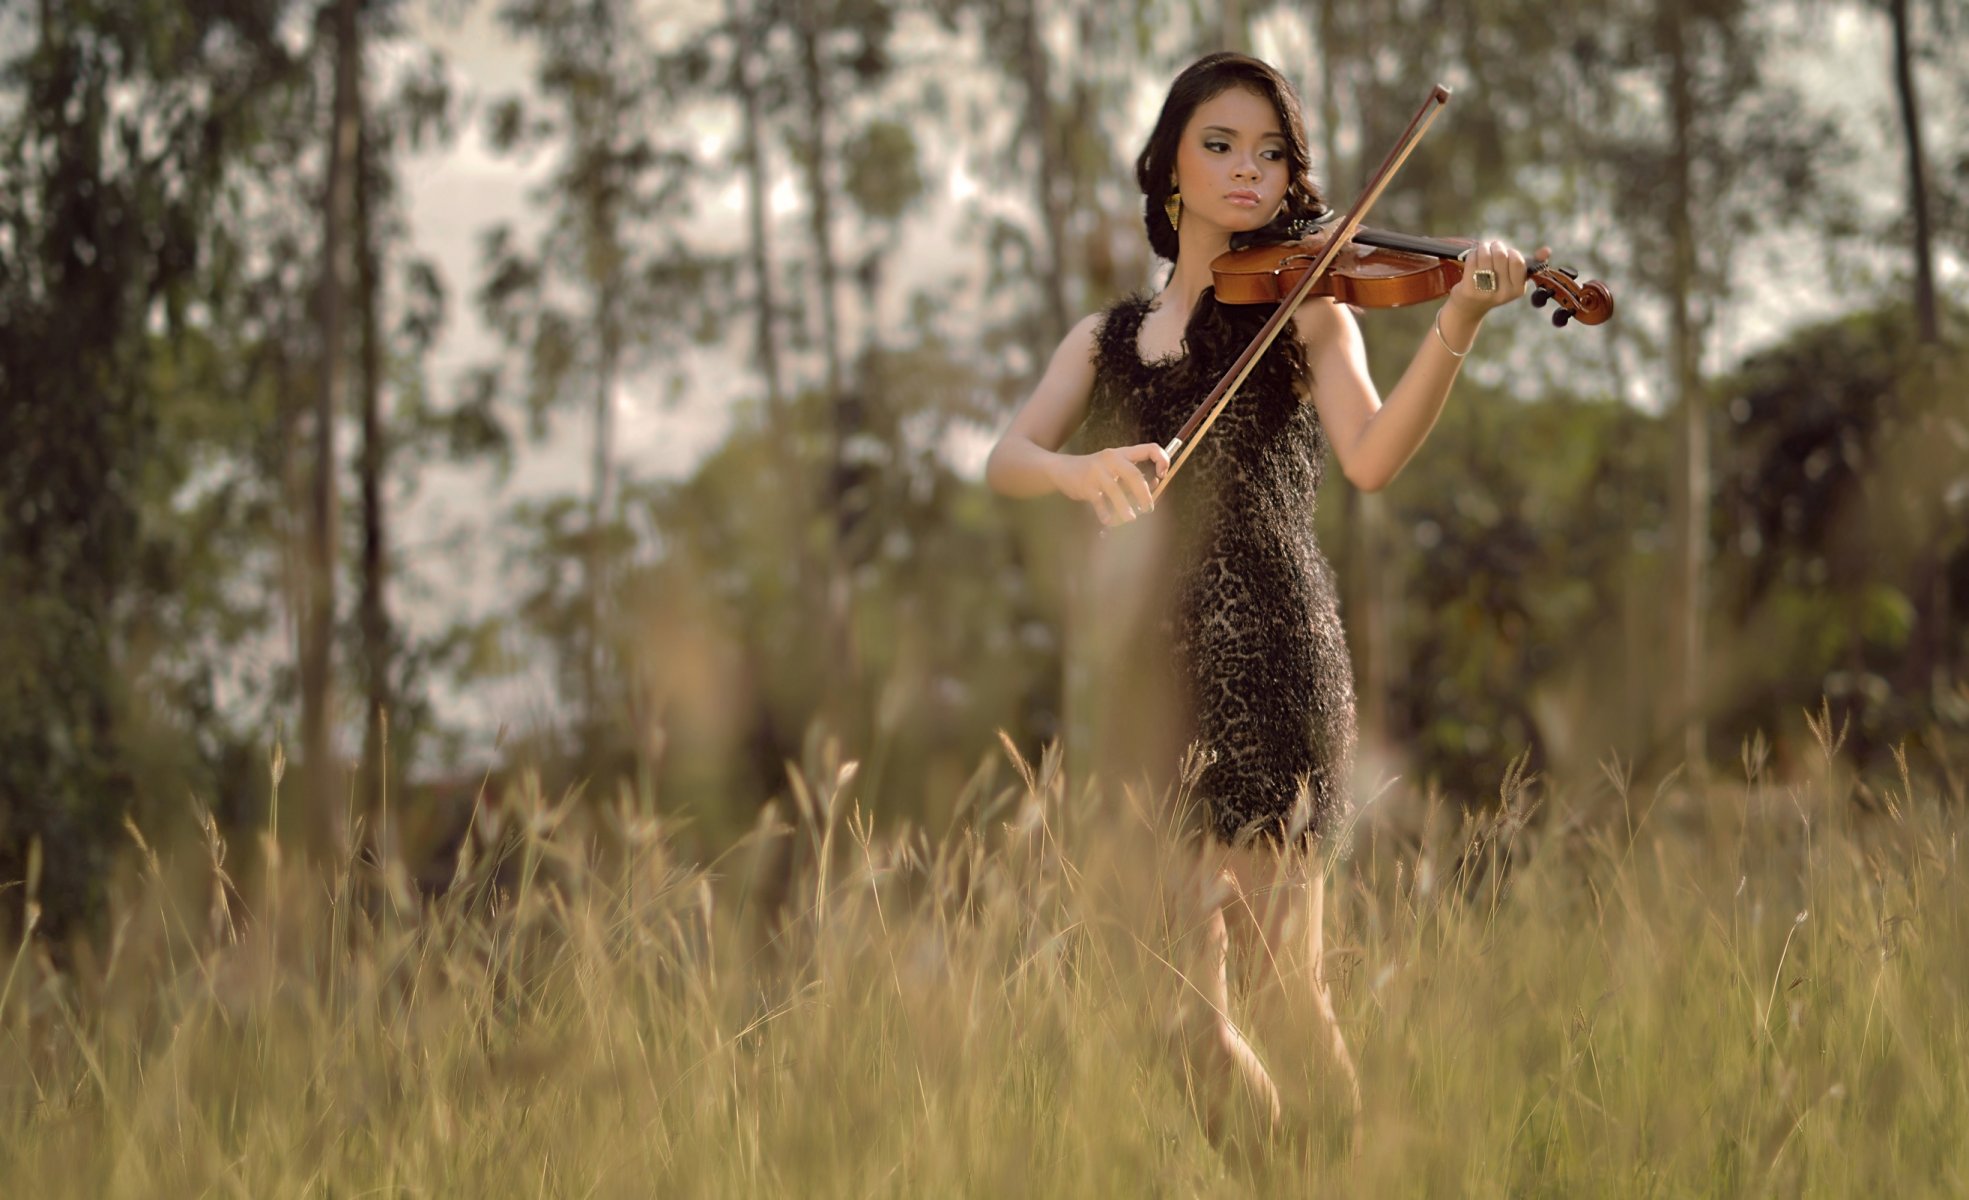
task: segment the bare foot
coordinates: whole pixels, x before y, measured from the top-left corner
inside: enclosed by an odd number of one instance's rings
[[[1277,1133],[1283,1116],[1278,1089],[1250,1044],[1232,1024],[1219,1018],[1206,1021],[1192,1020],[1169,1030],[1169,1046],[1177,1073],[1209,1139],[1222,1149],[1230,1140],[1243,1141],[1242,1133],[1268,1139]]]

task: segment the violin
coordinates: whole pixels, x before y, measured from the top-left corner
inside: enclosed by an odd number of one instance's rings
[[[1329,295],[1340,301],[1373,308],[1411,304],[1446,295],[1461,277],[1463,259],[1473,243],[1452,239],[1414,237],[1363,228],[1362,221],[1450,97],[1449,89],[1437,83],[1347,213],[1324,230],[1313,226],[1309,236],[1280,245],[1235,249],[1212,261],[1217,298],[1227,303],[1277,303],[1262,328],[1163,449],[1171,464],[1150,490],[1152,503],[1170,484],[1301,303],[1311,294]],[[1597,281],[1578,284],[1576,273],[1541,261],[1532,264],[1530,277],[1538,283],[1531,302],[1538,307],[1557,299],[1554,324],[1563,326],[1575,318],[1588,325],[1607,321],[1614,311],[1611,290]]]
[[[1473,243],[1466,239],[1428,237],[1359,226],[1309,292],[1360,308],[1403,307],[1439,298],[1447,294],[1463,276],[1463,260]],[[1300,223],[1291,228],[1291,241],[1234,248],[1211,261],[1215,295],[1220,302],[1232,304],[1276,303],[1287,299],[1328,248],[1337,226]],[[1613,292],[1599,280],[1578,281],[1578,272],[1537,261],[1528,262],[1528,279],[1534,286],[1529,303],[1540,309],[1555,301],[1554,326],[1563,327],[1575,319],[1588,326],[1603,323],[1613,315]]]

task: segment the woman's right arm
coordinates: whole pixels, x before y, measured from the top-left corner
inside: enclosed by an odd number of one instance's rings
[[[1057,492],[1092,505],[1104,524],[1122,523],[1153,508],[1149,484],[1135,463],[1152,462],[1158,475],[1168,471],[1168,458],[1154,443],[1100,450],[1086,455],[1068,455],[1057,452],[1084,420],[1094,381],[1095,334],[1102,317],[1097,312],[1075,325],[1057,348],[1044,375],[991,452],[986,464],[986,483],[1000,494],[1021,498]]]

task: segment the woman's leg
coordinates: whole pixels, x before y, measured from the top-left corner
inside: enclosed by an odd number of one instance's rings
[[[1281,1118],[1278,1090],[1254,1051],[1231,1018],[1228,960],[1229,937],[1224,908],[1236,894],[1236,877],[1222,867],[1222,849],[1212,849],[1197,861],[1176,914],[1186,944],[1175,1030],[1179,1063],[1209,1138],[1221,1146],[1240,1125],[1269,1136]]]
[[[1244,980],[1252,1021],[1260,1036],[1307,1069],[1308,1078],[1292,1080],[1294,1092],[1308,1096],[1326,1080],[1341,1088],[1357,1128],[1361,1104],[1358,1076],[1338,1022],[1324,974],[1323,926],[1325,882],[1317,852],[1281,854],[1266,844],[1228,853],[1226,864],[1237,890],[1226,911],[1240,949],[1239,976]]]

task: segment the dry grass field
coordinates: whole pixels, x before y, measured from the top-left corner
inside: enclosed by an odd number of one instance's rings
[[[1961,798],[1916,782],[1862,787],[1826,752],[1810,779],[1773,782],[1757,773],[1629,793],[1618,774],[1575,795],[1533,784],[1481,821],[1418,802],[1396,817],[1369,805],[1328,885],[1329,976],[1366,1096],[1358,1154],[1350,1153],[1343,1109],[1315,1087],[1290,1096],[1294,1134],[1259,1152],[1223,1153],[1202,1136],[1160,1030],[1183,944],[1156,807],[1129,793],[1068,789],[1058,764],[986,759],[945,831],[875,831],[855,806],[853,767],[814,753],[787,806],[796,883],[777,917],[751,904],[765,833],[709,864],[680,861],[664,821],[638,800],[559,802],[516,788],[486,812],[451,889],[427,898],[390,870],[350,862],[324,876],[264,854],[229,883],[216,840],[159,856],[136,835],[105,950],[58,973],[34,950],[11,958],[0,994],[0,1195],[42,1197],[1350,1195],[1432,1196],[1969,1194],[1969,874],[1960,855]]]

